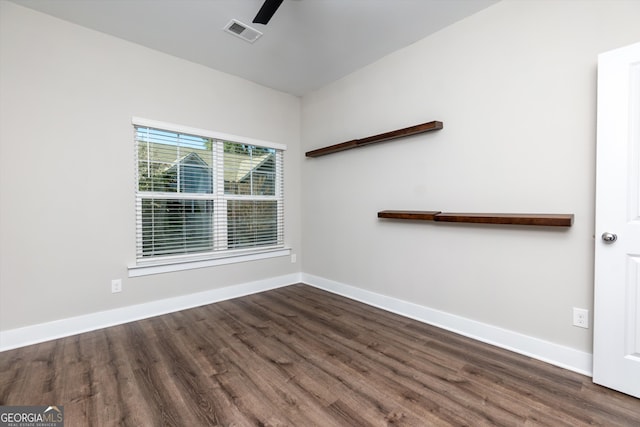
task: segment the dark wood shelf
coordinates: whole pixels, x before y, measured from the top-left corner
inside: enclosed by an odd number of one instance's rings
[[[386,210],[378,212],[378,217],[383,218],[407,220],[419,220],[443,222],[475,223],[486,224],[504,224],[521,225],[544,226],[554,226],[569,227],[573,224],[574,214],[529,214],[507,213],[445,213],[438,211],[416,211]]]
[[[372,144],[379,143],[431,131],[439,130],[443,128],[443,123],[439,121],[433,121],[397,130],[360,139],[356,139],[306,152],[306,157],[317,157],[338,152],[361,147]]]
[[[409,220],[414,220],[435,221],[435,216],[442,212],[438,211],[410,211],[388,210],[378,212],[378,218],[400,219]]]

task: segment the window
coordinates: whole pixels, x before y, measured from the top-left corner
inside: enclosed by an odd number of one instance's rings
[[[275,144],[134,118],[136,157],[136,227],[137,263],[167,263],[217,258],[284,247],[283,228],[283,146]]]

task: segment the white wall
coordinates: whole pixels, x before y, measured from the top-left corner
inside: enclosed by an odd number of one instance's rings
[[[433,120],[444,121],[444,131],[303,161],[303,272],[591,353],[591,331],[571,326],[571,307],[583,307],[592,310],[596,91],[596,66],[598,53],[640,40],[640,1],[511,1],[506,0],[387,57],[303,98],[303,147],[305,151]],[[377,220],[376,212],[386,209],[440,210],[450,212],[496,212],[575,213],[575,224],[568,229],[399,222]]]
[[[0,332],[17,328],[297,273],[301,266],[283,258],[129,279],[126,268],[135,258],[133,157],[131,115],[288,144],[286,159],[286,241],[299,255],[305,273],[581,350],[591,353],[591,331],[571,327],[571,306],[592,308],[595,141],[596,54],[640,40],[640,1],[504,1],[303,98],[297,98],[44,15],[0,0]],[[375,212],[385,209],[412,209],[477,212],[551,212],[576,214],[575,225],[568,230],[380,221]],[[303,159],[303,151],[432,120],[443,120],[444,131],[314,159]],[[124,292],[113,295],[108,289],[112,278],[124,278]]]
[[[299,272],[300,263],[292,265],[288,257],[128,279],[127,266],[135,261],[134,156],[131,117],[136,116],[287,144],[289,148],[285,155],[286,241],[296,252],[300,249],[300,99],[29,10],[5,1],[0,1],[0,331],[111,309]],[[123,278],[123,293],[110,294],[110,279]]]

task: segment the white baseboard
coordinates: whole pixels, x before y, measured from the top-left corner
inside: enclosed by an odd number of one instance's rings
[[[302,282],[309,285],[352,299],[413,319],[454,332],[467,337],[534,358],[588,376],[592,376],[592,354],[581,351],[501,328],[405,301],[358,288],[302,272]]]
[[[592,377],[592,354],[584,352],[529,336],[423,306],[305,273],[296,273],[288,275],[171,298],[34,325],[0,332],[0,351],[8,350],[138,320],[269,290],[301,282],[334,293],[410,318],[448,330],[481,341],[556,365]]]
[[[287,275],[186,295],[89,314],[0,332],[0,351],[21,347],[112,326],[217,302],[294,284],[301,281],[301,273]]]

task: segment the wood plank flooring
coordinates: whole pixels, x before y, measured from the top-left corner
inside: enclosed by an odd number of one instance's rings
[[[593,384],[590,378],[304,285],[292,286],[0,353],[0,405],[64,405],[66,426],[392,426],[525,426],[532,425],[559,426],[640,426],[640,400]]]

